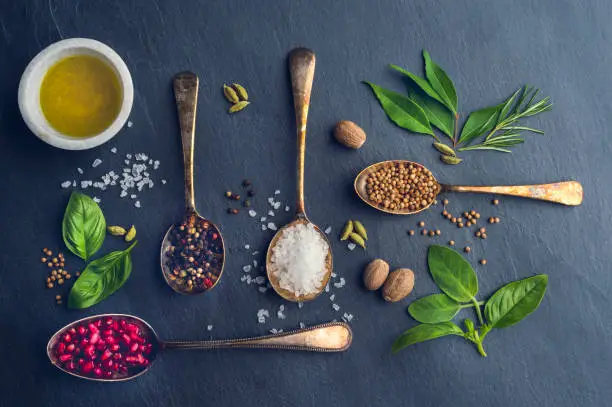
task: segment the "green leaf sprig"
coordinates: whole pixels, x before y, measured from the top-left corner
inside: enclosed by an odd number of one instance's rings
[[[526,86],[518,90],[501,104],[474,111],[468,117],[459,133],[459,125],[458,98],[454,84],[446,72],[432,60],[428,52],[424,50],[423,55],[425,66],[425,78],[420,77],[396,65],[390,67],[408,77],[411,83],[407,96],[385,89],[370,82],[363,82],[370,86],[388,117],[398,126],[415,133],[425,134],[433,137],[436,141],[433,146],[442,153],[440,157],[445,164],[457,164],[461,162],[455,151],[490,150],[509,153],[511,148],[524,142],[523,133],[528,132],[543,134],[543,131],[522,125],[521,120],[552,109],[552,104],[549,97],[536,101],[539,90]],[[440,148],[441,141],[433,131],[434,126],[450,139],[452,147]]]
[[[453,335],[460,336],[475,344],[480,354],[486,358],[483,342],[487,334],[493,329],[505,328],[517,323],[537,309],[545,294],[549,277],[543,274],[510,283],[502,287],[485,302],[477,300],[478,284],[475,272],[466,260],[457,252],[444,246],[432,245],[429,250],[428,257],[429,269],[436,284],[444,293],[425,297],[411,303],[408,309],[410,315],[416,320],[422,323],[406,331],[396,339],[392,347],[394,353],[410,345],[445,336]],[[478,329],[471,319],[464,320],[465,331],[451,321],[462,308],[475,308],[479,323]],[[484,316],[481,308],[484,304]]]
[[[68,308],[87,308],[94,305],[103,300],[120,288],[130,276],[132,267],[131,256],[131,251],[136,242],[125,250],[112,252],[98,259],[89,262],[92,257],[101,247],[104,241],[106,233],[106,222],[100,206],[90,197],[76,191],[71,194],[62,223],[62,231],[63,239],[68,249],[74,254],[89,263],[71,288],[68,301]]]

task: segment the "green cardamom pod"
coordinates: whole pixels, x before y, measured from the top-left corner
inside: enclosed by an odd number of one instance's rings
[[[354,222],[353,220],[353,225],[355,232],[361,236],[364,240],[368,240],[367,233],[366,229],[360,221],[355,220]]]
[[[355,233],[351,233],[349,237],[352,242],[356,244],[365,249],[366,248],[365,243],[365,241],[359,234]]]
[[[446,144],[438,142],[434,142],[433,145],[438,151],[445,155],[449,156],[456,157],[456,154],[454,150]]]
[[[136,229],[134,225],[132,225],[125,235],[125,241],[127,242],[131,242],[136,236]]]
[[[235,90],[232,88],[224,84],[223,87],[223,91],[225,96],[230,103],[234,104],[239,102],[240,100]]]
[[[340,240],[343,241],[347,240],[353,231],[353,222],[350,220],[348,220],[343,229],[341,235]]]
[[[450,165],[455,165],[461,163],[463,160],[461,158],[449,156],[447,155],[440,155],[440,160],[444,163]]]
[[[108,233],[112,235],[113,236],[124,236],[127,232],[123,227],[119,226],[108,226],[107,229]]]
[[[248,94],[245,88],[239,84],[235,83],[233,83],[232,86],[235,91],[240,99],[240,100],[244,101],[248,101]]]
[[[239,101],[231,106],[229,109],[229,113],[234,113],[243,110],[246,106],[250,104],[250,102],[246,101]]]

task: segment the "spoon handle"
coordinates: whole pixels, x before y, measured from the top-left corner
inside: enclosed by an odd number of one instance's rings
[[[193,173],[194,141],[196,113],[199,80],[196,74],[189,72],[181,72],[175,76],[173,85],[176,103],[178,112],[182,143],[184,163],[185,181],[185,196],[186,210],[189,212],[195,212]]]
[[[557,182],[556,183],[533,185],[509,186],[462,186],[442,185],[443,190],[451,192],[462,192],[489,193],[529,198],[558,203],[570,206],[576,206],[581,204],[583,199],[583,190],[581,184],[575,181]]]
[[[161,342],[161,346],[165,349],[208,349],[231,348],[248,348],[326,352],[338,352],[346,350],[350,347],[352,340],[352,330],[347,324],[340,322],[333,322],[288,332],[257,337],[228,340],[202,341],[167,341]]]
[[[289,59],[289,65],[296,118],[297,136],[297,195],[296,210],[297,214],[305,214],[304,197],[304,177],[307,119],[315,68],[315,55],[311,50],[304,48],[296,48],[290,52]]]

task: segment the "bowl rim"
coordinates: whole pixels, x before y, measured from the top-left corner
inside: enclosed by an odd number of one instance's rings
[[[58,148],[69,150],[81,150],[93,148],[105,143],[114,137],[126,123],[132,108],[134,96],[133,82],[127,66],[120,56],[109,46],[99,41],[87,38],[70,38],[53,43],[42,50],[30,61],[21,77],[18,92],[18,104],[23,119],[30,131],[44,142]],[[49,67],[61,59],[69,55],[76,55],[79,49],[90,55],[97,56],[111,66],[117,75],[122,89],[122,100],[119,112],[114,120],[103,132],[87,137],[71,137],[59,132],[49,124],[41,110],[38,97],[33,97],[37,103],[32,102],[33,92],[40,93],[40,85]]]

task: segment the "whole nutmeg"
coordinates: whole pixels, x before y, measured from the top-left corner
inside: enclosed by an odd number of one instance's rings
[[[334,136],[337,141],[347,147],[354,149],[358,149],[365,143],[366,139],[366,135],[364,131],[358,125],[353,122],[349,121],[341,121],[336,124],[334,131]]]
[[[383,260],[379,259],[375,259],[367,265],[364,271],[363,278],[364,284],[367,289],[373,291],[379,289],[383,285],[389,274],[389,267],[388,263]]]
[[[383,298],[389,302],[396,302],[401,300],[407,296],[413,290],[414,284],[414,274],[412,270],[405,268],[401,268],[391,272],[385,282],[382,290]]]

